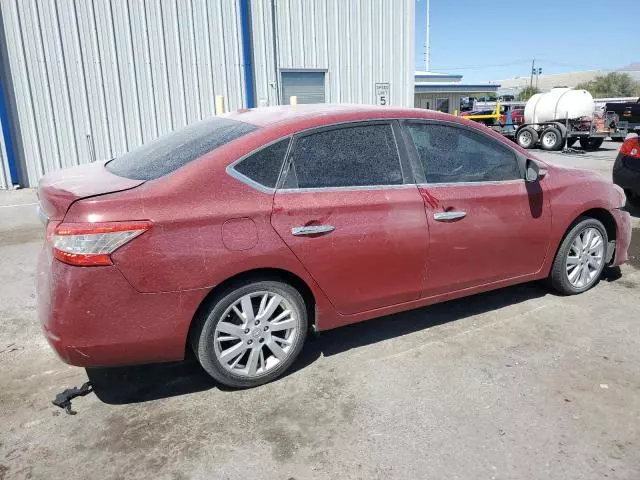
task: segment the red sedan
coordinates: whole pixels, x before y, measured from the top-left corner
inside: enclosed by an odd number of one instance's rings
[[[180,360],[191,347],[206,371],[220,383],[237,387],[256,386],[282,375],[300,353],[309,327],[319,331],[544,277],[560,294],[578,294],[596,285],[604,266],[625,263],[631,232],[629,214],[623,210],[624,193],[595,173],[546,164],[481,125],[429,110],[320,105],[254,109],[208,119],[152,142],[115,160],[81,166],[44,176],[39,186],[40,210],[48,232],[39,263],[38,290],[40,317],[49,342],[66,363],[81,366],[104,366]]]

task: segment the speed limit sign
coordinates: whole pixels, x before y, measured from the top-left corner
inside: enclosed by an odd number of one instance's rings
[[[381,106],[385,106],[389,105],[390,101],[390,83],[375,83],[376,101],[376,105]]]

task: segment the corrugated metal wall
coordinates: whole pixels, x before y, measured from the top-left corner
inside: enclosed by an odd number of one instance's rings
[[[326,84],[327,102],[375,104],[375,83],[390,83],[391,106],[413,106],[414,98],[414,0],[276,0],[275,4],[277,69],[323,69],[327,71]],[[257,105],[276,105],[278,100],[276,66],[274,60],[274,44],[272,32],[272,0],[252,0],[252,22]]]
[[[241,108],[244,103],[244,85],[239,8],[236,0],[0,0],[12,81],[21,136],[19,148],[26,171],[28,185],[34,186],[41,175],[52,170],[90,161],[93,149],[97,160],[110,158],[171,130],[213,114],[216,95],[224,95],[229,109]]]
[[[460,101],[463,94],[452,92],[447,92],[443,93],[415,93],[415,107],[420,108],[427,108],[433,110],[437,110],[437,101],[440,99],[448,99],[449,103],[449,109],[446,113],[453,113],[457,110],[460,111]]]
[[[224,95],[228,111],[246,106],[242,46],[240,0],[0,0],[7,58],[12,107],[16,133],[14,144],[20,165],[22,186],[35,186],[42,175],[56,169],[116,156],[171,130],[213,114],[216,95]],[[279,104],[279,69],[321,69],[326,71],[326,102],[375,104],[375,83],[390,83],[390,105],[413,106],[414,0],[251,0],[252,53],[257,106]],[[4,152],[0,166],[0,188],[8,181]]]

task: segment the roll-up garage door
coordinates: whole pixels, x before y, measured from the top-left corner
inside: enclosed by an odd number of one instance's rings
[[[281,72],[281,78],[282,104],[288,104],[291,96],[296,96],[298,104],[325,103],[325,72],[299,72]]]

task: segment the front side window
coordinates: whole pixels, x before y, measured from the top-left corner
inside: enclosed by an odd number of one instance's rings
[[[522,179],[515,153],[508,148],[483,134],[452,126],[436,124],[409,124],[408,128],[419,158],[423,166],[427,183],[447,183],[470,182],[503,181]]]
[[[233,167],[238,172],[264,187],[275,188],[282,165],[290,140],[287,138],[264,148],[244,159]]]
[[[306,188],[396,185],[403,183],[400,161],[394,134],[390,124],[376,124],[337,128],[307,135],[297,138],[284,184],[284,188]]]

